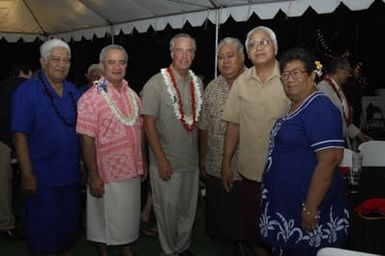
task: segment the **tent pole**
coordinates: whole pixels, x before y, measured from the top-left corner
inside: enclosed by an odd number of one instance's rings
[[[115,30],[115,26],[113,23],[110,28],[111,42],[113,44],[115,44],[115,37],[114,39],[115,36],[115,32],[114,34]]]
[[[214,58],[215,62],[214,66],[215,70],[214,71],[214,77],[217,77],[217,55],[218,39],[219,31],[220,23],[219,25],[220,19],[220,10],[221,9],[217,8],[215,10],[215,27],[216,25],[215,34],[215,53],[214,51],[215,56]]]

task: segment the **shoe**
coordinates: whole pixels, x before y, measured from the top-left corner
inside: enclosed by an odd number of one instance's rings
[[[1,236],[6,238],[10,240],[24,240],[25,238],[24,234],[23,234],[19,231],[16,229],[10,229],[6,230],[0,230],[0,232]]]
[[[177,254],[180,256],[193,256],[195,255],[188,250],[186,250]]]

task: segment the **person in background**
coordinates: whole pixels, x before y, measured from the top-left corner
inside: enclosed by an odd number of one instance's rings
[[[199,129],[200,153],[200,171],[206,182],[206,231],[209,236],[222,240],[225,243],[224,254],[230,256],[236,255],[237,246],[243,239],[243,218],[241,214],[241,177],[237,170],[238,151],[233,156],[231,166],[233,170],[232,185],[232,189],[228,192],[223,189],[221,177],[223,147],[227,124],[221,118],[225,103],[234,80],[245,71],[243,46],[237,38],[227,37],[219,42],[217,55],[218,63],[218,68],[221,74],[209,83],[204,92],[202,110],[198,125]]]
[[[247,54],[253,65],[238,77],[234,82],[224,108],[222,119],[228,123],[226,132],[222,165],[222,182],[226,191],[231,191],[233,184],[234,170],[231,165],[234,153],[239,146],[238,171],[242,177],[241,197],[243,218],[245,222],[245,241],[252,246],[257,255],[268,255],[267,251],[260,239],[257,222],[259,214],[261,180],[268,149],[268,140],[269,132],[276,120],[281,117],[288,103],[288,99],[285,94],[280,80],[279,65],[275,58],[278,50],[276,35],[269,27],[260,26],[251,30],[247,35],[246,44]]]
[[[347,80],[351,75],[352,70],[349,62],[347,58],[341,57],[336,57],[329,63],[328,73],[324,76],[322,81],[317,84],[317,88],[321,91],[328,96],[335,105],[340,110],[342,118],[346,145],[348,148],[352,148],[351,143],[351,139],[357,139],[359,143],[367,141],[371,139],[370,137],[363,133],[360,129],[356,127],[353,123],[352,109],[342,89]]]
[[[15,145],[22,177],[22,187],[26,197],[26,234],[29,249],[32,255],[67,255],[71,247],[76,243],[80,229],[80,148],[79,139],[75,131],[77,104],[80,94],[75,85],[65,80],[70,69],[71,51],[67,43],[59,39],[52,39],[43,43],[40,48],[40,56],[41,70],[31,79],[27,80],[15,91],[13,96],[11,129],[14,134]]]
[[[340,247],[346,239],[349,225],[349,213],[346,207],[346,201],[342,176],[336,170],[343,157],[343,151],[344,143],[342,131],[342,121],[339,111],[323,93],[318,91],[315,85],[316,72],[315,57],[308,51],[302,48],[292,48],[281,55],[280,62],[281,78],[285,92],[290,100],[290,104],[282,118],[277,121],[271,131],[268,156],[262,182],[262,213],[260,219],[260,230],[262,238],[272,249],[273,255],[288,256],[296,255],[307,256],[315,256],[320,248],[329,246],[334,247]]]
[[[12,195],[13,171],[11,162],[12,152],[14,151],[14,147],[12,139],[12,133],[10,129],[11,119],[11,103],[12,95],[19,85],[32,76],[32,69],[26,65],[22,64],[11,67],[10,76],[4,80],[0,82],[0,162],[0,235],[1,235],[13,240],[17,240],[22,238],[21,232],[16,228],[15,217],[12,211]]]
[[[150,78],[143,88],[143,105],[142,114],[144,118],[144,125],[150,149],[150,168],[151,186],[153,193],[153,205],[158,227],[158,235],[162,250],[161,255],[172,255],[187,256],[194,255],[189,251],[192,230],[195,218],[198,195],[199,176],[197,123],[200,113],[202,101],[202,81],[189,69],[195,56],[196,46],[195,40],[189,34],[177,34],[170,40],[170,52],[173,63],[167,68],[162,69],[159,73]]]
[[[83,94],[93,85],[93,82],[99,80],[102,75],[102,68],[99,63],[94,63],[96,64],[91,64],[88,68],[86,76],[88,82],[80,87],[79,88],[80,93]]]
[[[139,238],[141,175],[147,175],[147,166],[144,151],[142,121],[140,114],[141,103],[138,95],[132,90],[125,79],[128,57],[124,48],[119,45],[109,45],[102,49],[99,57],[103,72],[102,77],[80,98],[78,106],[78,115],[76,131],[80,134],[83,157],[88,173],[87,210],[87,239],[97,243],[100,256],[109,255],[109,246],[119,246],[121,256],[133,256],[134,254],[130,244]]]

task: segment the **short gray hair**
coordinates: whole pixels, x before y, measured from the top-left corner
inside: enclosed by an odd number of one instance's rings
[[[239,54],[244,55],[244,48],[242,44],[239,39],[232,37],[227,37],[223,39],[222,39],[218,45],[217,50],[217,54],[219,54],[219,51],[223,45],[227,44],[231,44],[235,45],[237,50]]]
[[[99,63],[96,63],[92,64],[88,67],[87,74],[88,75],[94,70],[98,71],[100,75],[101,73],[102,75],[102,68]]]
[[[103,62],[108,51],[114,49],[122,51],[124,55],[125,61],[128,61],[128,55],[125,49],[120,45],[114,44],[110,44],[112,45],[105,46],[101,51],[99,57],[99,61],[102,62]]]
[[[43,43],[40,47],[40,54],[41,58],[46,59],[48,58],[54,48],[64,48],[68,50],[69,54],[70,57],[71,55],[71,50],[68,44],[62,40],[61,39],[53,38]]]
[[[170,52],[174,52],[173,51],[175,47],[176,40],[180,38],[187,38],[191,39],[192,43],[193,51],[195,54],[196,50],[196,43],[195,39],[188,34],[184,33],[180,33],[176,35],[170,40],[169,46],[170,48]]]
[[[253,34],[259,31],[262,31],[266,33],[270,38],[273,42],[276,47],[278,47],[276,35],[273,30],[265,26],[260,26],[256,27],[248,32],[246,39],[245,45],[247,52],[250,40]]]

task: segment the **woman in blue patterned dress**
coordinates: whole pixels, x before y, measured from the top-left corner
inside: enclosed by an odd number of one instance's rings
[[[271,132],[269,150],[262,186],[262,215],[259,223],[263,240],[272,247],[273,255],[281,255],[305,256],[315,255],[320,248],[328,246],[340,247],[346,238],[349,222],[349,216],[346,206],[344,187],[342,178],[336,168],[342,159],[344,143],[342,131],[342,121],[339,111],[327,97],[316,89],[315,84],[316,73],[315,58],[310,52],[301,48],[293,48],[283,54],[280,60],[281,79],[286,94],[291,101],[285,115],[276,123]]]

